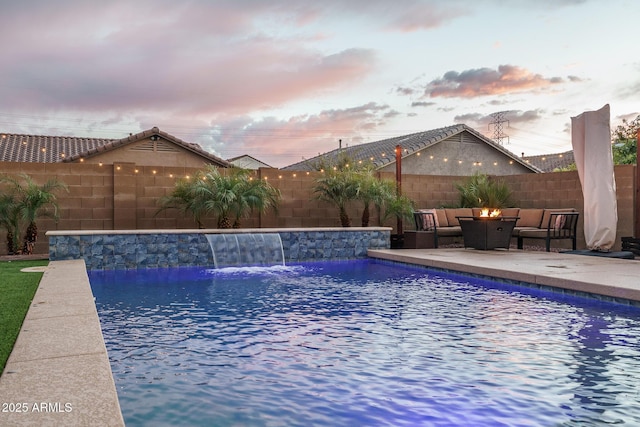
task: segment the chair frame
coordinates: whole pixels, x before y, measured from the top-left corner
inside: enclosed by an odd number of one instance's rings
[[[546,251],[550,252],[551,240],[571,239],[572,243],[572,249],[576,251],[577,243],[577,228],[579,213],[577,212],[552,212],[549,217],[549,221],[546,227],[546,235],[537,237],[525,236],[518,236],[517,243],[518,249],[523,249],[523,239],[545,239]],[[555,226],[556,221],[559,216],[565,216],[566,218],[564,226],[560,229],[556,229]]]
[[[417,233],[423,232],[432,233],[434,234],[434,248],[438,248],[438,235],[437,231],[436,218],[434,212],[414,212],[413,214]],[[428,227],[426,226],[423,220],[423,215],[427,215],[431,216],[431,223],[434,226]]]

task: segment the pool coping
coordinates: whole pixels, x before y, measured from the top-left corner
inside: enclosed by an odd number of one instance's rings
[[[40,282],[0,381],[0,401],[7,412],[0,412],[0,424],[16,426],[28,425],[103,426],[125,426],[93,296],[84,260],[51,261]]]
[[[626,304],[640,305],[640,261],[550,252],[542,252],[518,250],[479,250],[459,248],[418,250],[412,249],[376,250],[368,250],[368,257],[439,269],[499,279],[513,283],[520,282],[556,289]]]
[[[310,232],[332,232],[336,231],[341,232],[382,231],[391,231],[392,227],[355,227],[315,227],[281,228],[256,228],[222,229],[218,228],[214,229],[148,229],[116,230],[51,230],[46,232],[46,236],[85,235],[102,235],[106,234],[121,235],[167,234],[226,234],[281,233]]]

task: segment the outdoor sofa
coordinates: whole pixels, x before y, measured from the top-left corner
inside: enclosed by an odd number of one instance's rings
[[[517,247],[522,250],[525,239],[533,239],[544,240],[546,251],[550,252],[551,240],[571,240],[573,250],[576,250],[576,232],[579,214],[574,208],[548,208],[544,209],[532,208],[508,208],[502,209],[501,216],[506,219],[516,219],[516,223],[511,236],[517,239]],[[440,209],[424,209],[414,212],[416,231],[405,231],[404,248],[437,248],[439,244],[439,239],[445,237],[463,237],[462,229],[458,218],[469,217],[476,218],[480,216],[480,208],[442,208]]]

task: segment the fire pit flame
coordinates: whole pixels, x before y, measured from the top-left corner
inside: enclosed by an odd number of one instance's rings
[[[501,210],[497,209],[493,209],[491,210],[488,208],[483,208],[481,211],[480,217],[496,218],[500,216],[501,214]]]

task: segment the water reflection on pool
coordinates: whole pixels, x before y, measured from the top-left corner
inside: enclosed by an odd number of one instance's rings
[[[367,260],[361,261],[317,263],[264,269],[193,269],[114,271],[91,271],[91,280],[123,412],[127,425],[394,426],[531,426],[640,425],[640,309],[386,263]]]

